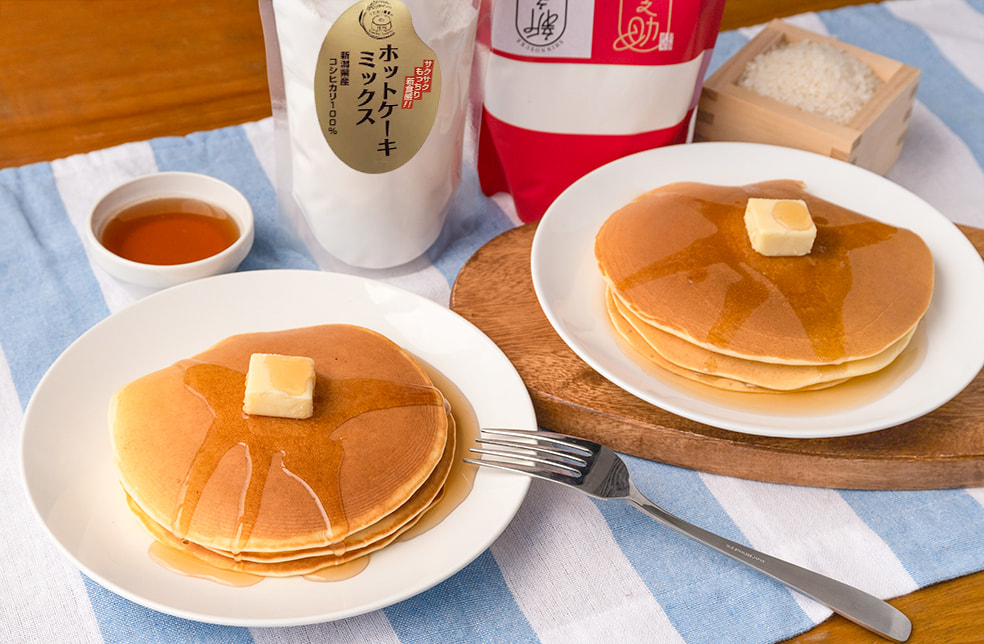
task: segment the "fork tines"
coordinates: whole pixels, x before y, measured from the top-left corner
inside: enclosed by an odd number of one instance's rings
[[[543,474],[544,468],[556,475],[580,478],[589,463],[592,451],[580,445],[569,437],[560,438],[549,432],[542,431],[491,429],[482,429],[483,436],[475,441],[498,449],[469,448],[471,452],[492,457],[481,461],[465,458],[466,462],[530,474],[535,473]]]

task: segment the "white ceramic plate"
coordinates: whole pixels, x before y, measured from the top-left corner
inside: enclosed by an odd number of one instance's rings
[[[22,451],[24,480],[35,510],[54,540],[85,574],[111,590],[142,605],[176,616],[207,622],[246,626],[280,626],[323,622],[368,612],[420,593],[460,570],[486,549],[512,519],[530,484],[526,477],[480,469],[469,496],[444,521],[426,533],[373,554],[367,570],[344,582],[321,583],[295,579],[267,579],[252,587],[234,588],[169,572],[151,561],[147,551],[151,539],[130,513],[117,480],[107,425],[107,405],[115,389],[139,376],[199,352],[229,335],[337,322],[356,324],[378,330],[438,370],[460,389],[472,405],[481,425],[536,429],[535,416],[525,386],[509,361],[487,337],[462,318],[429,300],[388,285],[355,277],[321,272],[284,270],[233,273],[189,283],[152,295],[102,321],[74,342],[54,363],[37,388],[25,413]]]
[[[839,436],[873,431],[897,425],[930,412],[957,394],[974,378],[984,364],[984,264],[973,246],[949,220],[921,199],[883,177],[844,162],[798,150],[757,144],[712,142],[659,148],[617,160],[583,177],[558,197],[540,222],[533,242],[531,264],[535,291],[548,320],[575,353],[606,378],[637,397],[683,417],[714,426],[751,434],[798,438]],[[797,179],[805,182],[808,190],[819,197],[920,234],[934,254],[936,282],[932,303],[911,345],[887,371],[821,392],[778,395],[731,393],[712,389],[649,367],[622,350],[611,329],[603,301],[604,284],[593,253],[595,233],[611,213],[644,192],[674,181],[694,181],[726,185],[738,185],[772,179]]]

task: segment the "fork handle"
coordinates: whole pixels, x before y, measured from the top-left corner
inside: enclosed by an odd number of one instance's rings
[[[634,486],[630,486],[628,500],[661,523],[715,550],[755,569],[826,606],[849,620],[882,636],[899,641],[906,641],[911,631],[911,621],[902,613],[887,603],[865,592],[830,578],[734,542],[689,523],[667,512],[642,495]]]

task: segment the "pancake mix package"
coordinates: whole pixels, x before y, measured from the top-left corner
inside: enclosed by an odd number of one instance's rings
[[[460,179],[469,84],[480,0],[260,0],[276,137],[277,190],[280,209],[323,267],[327,255],[360,267],[385,268],[407,263],[422,254],[437,240]]]
[[[718,32],[725,0],[493,0],[489,28],[479,35],[479,52],[486,60],[478,157],[480,183],[486,195],[504,191],[513,195],[519,217],[526,222],[539,219],[553,200],[572,182],[603,164],[634,152],[688,141],[691,120]]]

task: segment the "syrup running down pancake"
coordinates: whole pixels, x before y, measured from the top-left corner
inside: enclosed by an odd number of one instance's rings
[[[648,192],[611,215],[596,235],[595,254],[608,288],[607,307],[617,333],[656,364],[685,377],[726,389],[787,391],[825,387],[887,366],[905,347],[929,305],[933,288],[933,260],[927,245],[913,232],[892,226],[810,195],[798,181],[779,180],[744,186],[717,186],[688,182],[672,184]],[[749,198],[805,200],[818,230],[812,251],[804,256],[768,257],[753,250],[742,218]]]
[[[303,575],[344,563],[385,546],[409,528],[440,498],[454,456],[454,421],[444,397],[418,363],[400,347],[375,331],[348,325],[325,325],[298,329],[233,336],[195,356],[135,380],[116,391],[110,408],[110,422],[120,479],[134,513],[160,542],[181,549],[219,568],[267,576]],[[315,363],[314,414],[307,420],[250,415],[242,412],[247,368],[253,352],[310,357]]]

